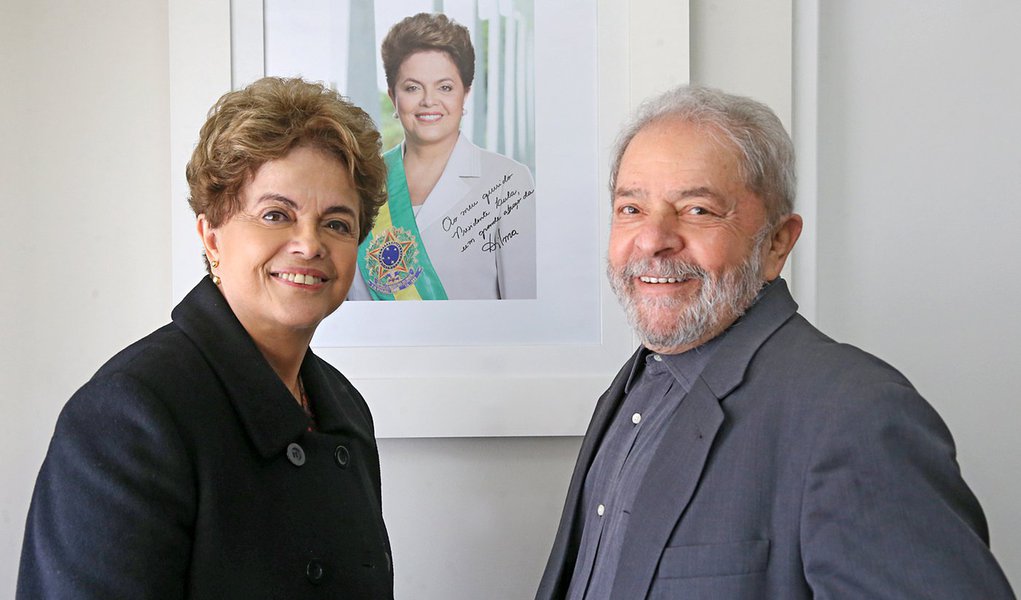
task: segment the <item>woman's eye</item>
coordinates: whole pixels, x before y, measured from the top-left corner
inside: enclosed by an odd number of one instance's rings
[[[404,86],[404,91],[410,93],[412,93],[418,90],[418,86],[416,85],[409,85],[411,84]]]
[[[282,222],[286,220],[287,216],[283,212],[276,210],[268,211],[262,215],[262,220],[270,222]]]
[[[441,85],[441,90],[445,92],[449,92],[453,91],[453,86],[447,84],[442,86]]]
[[[341,220],[331,220],[326,223],[326,227],[338,233],[351,233],[352,229],[351,225],[345,221]]]
[[[687,213],[698,216],[710,214],[708,210],[703,207],[697,206],[689,209]]]

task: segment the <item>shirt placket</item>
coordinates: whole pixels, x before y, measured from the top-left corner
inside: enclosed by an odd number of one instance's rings
[[[608,457],[600,457],[594,473],[596,482],[603,482],[603,489],[594,491],[585,506],[585,524],[581,548],[585,549],[586,554],[578,559],[587,571],[575,574],[586,581],[583,593],[572,598],[590,598],[589,591],[597,565],[601,565],[601,553],[604,535],[621,535],[620,527],[622,502],[632,482],[626,471],[635,449],[651,423],[655,407],[671,391],[673,380],[658,355],[649,355],[639,383],[622,406],[613,429],[613,440],[607,440],[609,447],[619,449]],[[609,562],[615,561],[616,557],[608,557]]]

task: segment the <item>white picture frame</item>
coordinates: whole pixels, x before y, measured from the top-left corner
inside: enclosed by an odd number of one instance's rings
[[[555,40],[538,56],[589,56],[595,59],[572,70],[585,84],[557,72],[569,63],[546,58],[536,61],[536,89],[572,98],[570,114],[558,114],[556,121],[574,123],[596,132],[581,167],[559,177],[546,173],[543,152],[561,152],[568,147],[540,141],[557,139],[557,130],[543,134],[542,101],[537,97],[537,190],[550,202],[573,193],[592,196],[592,214],[578,216],[579,221],[591,220],[594,255],[580,258],[597,262],[599,276],[590,293],[595,295],[596,327],[591,338],[579,343],[529,343],[511,339],[499,343],[323,347],[313,341],[313,350],[348,376],[367,399],[373,413],[378,437],[560,436],[584,434],[594,403],[637,343],[601,273],[609,229],[608,161],[613,140],[632,103],[632,97],[688,80],[687,26],[678,31],[674,22],[656,36],[657,17],[637,2],[602,0],[596,4],[580,0],[541,4],[550,12],[535,16],[536,40]],[[188,208],[184,170],[209,107],[240,78],[251,79],[237,70],[250,67],[231,57],[259,51],[258,36],[250,34],[260,0],[178,0],[170,5],[172,221],[174,301],[178,301],[202,277],[193,215]],[[631,60],[652,55],[666,51],[658,66],[673,65],[667,73],[646,61],[635,69]],[[687,1],[673,8],[687,25]],[[630,35],[634,27],[643,27],[643,36]],[[554,41],[570,38],[570,48]],[[573,82],[570,90],[557,86]],[[569,137],[570,129],[558,132]]]

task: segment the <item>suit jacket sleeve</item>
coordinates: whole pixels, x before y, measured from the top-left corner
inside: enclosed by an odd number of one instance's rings
[[[803,492],[802,545],[805,576],[816,598],[947,598],[1014,598],[1009,585],[988,548],[988,530],[980,506],[960,475],[950,433],[933,409],[905,382],[882,382],[855,391],[857,401],[841,403],[818,433]]]
[[[184,598],[190,550],[195,488],[187,456],[168,413],[157,398],[139,382],[124,375],[114,374],[92,380],[72,397],[59,418],[49,450],[38,477],[26,528],[17,592],[17,598]]]

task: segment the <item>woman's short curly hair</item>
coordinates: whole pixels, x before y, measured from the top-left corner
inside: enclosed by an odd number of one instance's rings
[[[416,52],[433,50],[447,53],[455,65],[465,88],[470,88],[474,80],[475,68],[475,53],[467,28],[443,14],[420,13],[404,19],[393,26],[388,32],[381,45],[381,52],[388,89],[392,94],[396,83],[397,74],[401,65],[408,57]]]
[[[196,216],[204,214],[212,227],[218,227],[242,209],[241,189],[264,163],[283,157],[296,147],[305,146],[320,149],[334,156],[347,168],[359,197],[359,242],[366,238],[380,206],[386,201],[386,169],[381,156],[381,138],[371,118],[362,110],[328,87],[296,78],[265,77],[240,90],[224,94],[211,109],[201,130],[198,144],[185,171],[190,190],[189,203]]]

